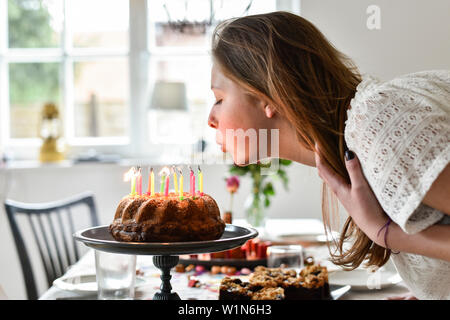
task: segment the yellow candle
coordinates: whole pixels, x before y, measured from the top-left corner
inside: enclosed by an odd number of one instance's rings
[[[200,171],[200,167],[198,167],[199,184],[200,193],[203,194],[203,175],[201,169]]]
[[[134,195],[136,194],[136,174],[134,166],[133,168],[133,174],[131,180],[132,178],[131,187],[131,194]]]
[[[176,172],[175,167],[172,167],[173,175],[174,179],[174,183],[175,193],[178,193],[178,183],[177,176]]]
[[[130,181],[131,179],[131,190],[130,194],[133,195],[137,194],[136,193],[136,171],[134,167],[131,168],[131,169],[127,171],[124,175],[124,181]]]
[[[152,168],[150,168],[148,172],[149,173],[148,184],[147,195],[150,195],[151,193],[151,174]]]

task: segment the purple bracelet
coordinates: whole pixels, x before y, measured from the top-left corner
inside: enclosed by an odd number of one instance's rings
[[[377,236],[378,238],[380,233],[385,227],[386,229],[386,230],[384,234],[384,240],[385,246],[389,251],[390,249],[393,254],[398,254],[401,252],[395,252],[391,250],[388,246],[387,242],[387,238],[389,227],[389,226],[392,221],[390,217],[388,217],[388,222],[381,228],[379,230],[377,234]]]

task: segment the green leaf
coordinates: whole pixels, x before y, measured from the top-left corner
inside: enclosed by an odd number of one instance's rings
[[[233,166],[229,168],[229,172],[234,175],[237,175],[242,176],[246,175],[249,170],[245,167]]]
[[[283,185],[286,190],[288,189],[288,181],[289,181],[286,171],[280,169],[278,172],[278,175],[279,177],[282,181]]]
[[[272,181],[281,180],[285,189],[288,190],[288,185],[289,179],[287,173],[283,168],[283,166],[289,166],[293,161],[283,159],[279,159],[279,165],[278,169],[276,173],[272,175],[261,175],[261,167],[270,168],[271,162],[264,164],[252,164],[242,167],[234,165],[229,167],[229,172],[232,174],[242,176],[249,175],[253,182],[251,191],[257,196],[264,196],[264,206],[266,207],[270,206],[270,197],[275,196],[275,190]]]
[[[264,204],[264,205],[266,208],[270,206],[270,201],[268,197],[265,197]]]
[[[271,162],[267,162],[269,163],[261,163],[257,166],[264,168],[270,168],[271,166]]]
[[[271,195],[275,195],[275,191],[273,187],[272,183],[268,182],[270,183],[268,183],[264,186],[263,193],[267,196]]]
[[[281,159],[279,159],[281,165],[289,166],[292,162],[291,160]]]

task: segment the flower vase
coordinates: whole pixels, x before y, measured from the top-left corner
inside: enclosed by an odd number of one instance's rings
[[[247,223],[251,226],[256,229],[261,233],[265,229],[266,219],[266,209],[264,205],[264,201],[262,195],[259,193],[250,193],[247,197],[244,204],[245,218]]]

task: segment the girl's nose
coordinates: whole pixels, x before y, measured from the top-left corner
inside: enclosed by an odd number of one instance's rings
[[[208,119],[208,125],[212,128],[217,129],[218,127],[218,122],[215,113],[215,107],[213,107],[210,112]]]

